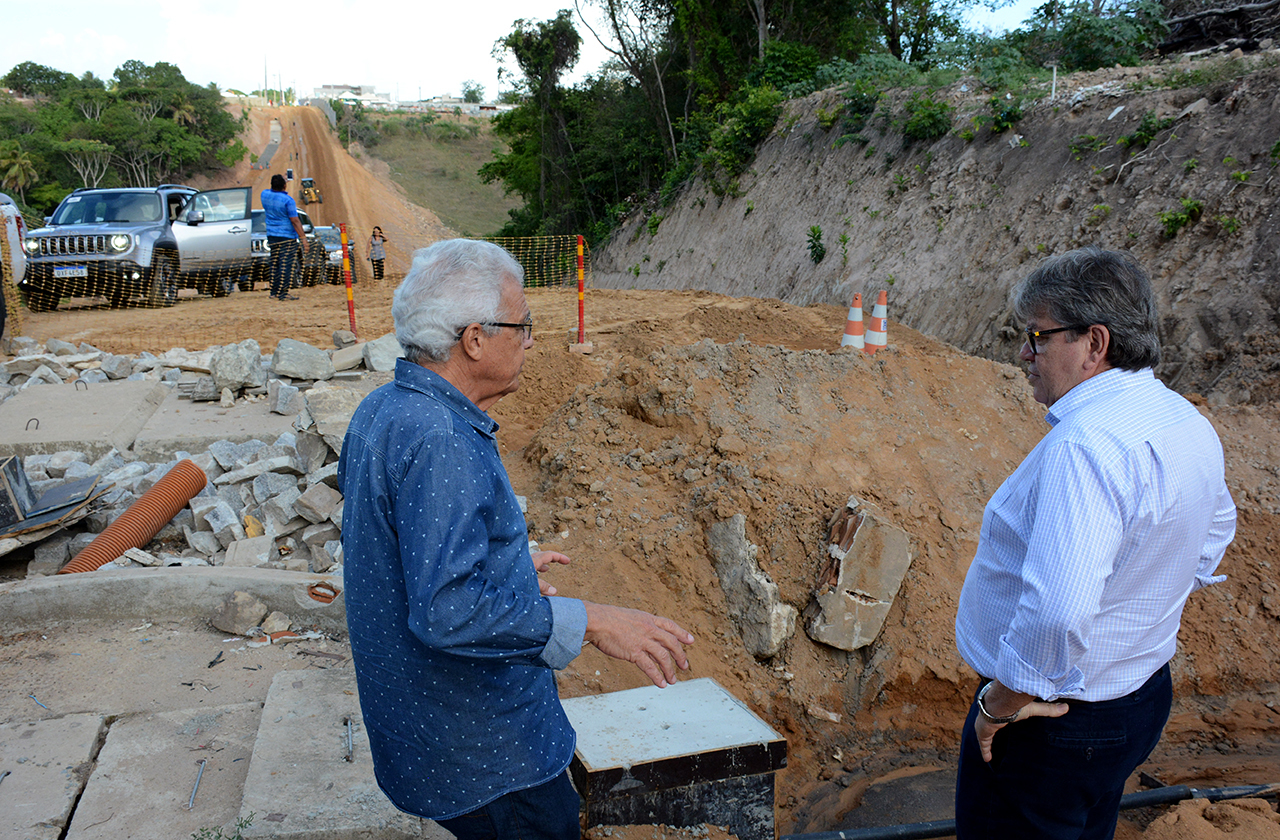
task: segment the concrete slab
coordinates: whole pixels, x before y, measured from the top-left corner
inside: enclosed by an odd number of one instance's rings
[[[182,398],[177,389],[173,389],[143,427],[138,430],[132,444],[132,451],[137,457],[153,462],[170,460],[177,451],[202,452],[219,439],[239,443],[255,438],[271,444],[282,433],[291,431],[294,417],[271,413],[267,400],[237,400],[234,406],[224,407],[218,402],[198,402]]]
[[[120,381],[76,387],[69,385],[45,385],[31,387],[0,404],[0,456],[46,454],[73,449],[83,451],[92,461],[114,448],[123,453],[129,451],[136,436],[171,394],[169,386],[157,382]]]
[[[255,813],[254,823],[242,833],[247,840],[396,840],[407,838],[449,840],[453,836],[434,823],[399,812],[377,786],[359,706],[354,671],[349,667],[278,673],[274,679],[266,701],[244,789],[241,818]],[[351,720],[351,749],[349,762],[345,720]]]
[[[271,610],[279,610],[325,632],[346,633],[345,603],[341,575],[295,572],[280,570],[213,567],[169,567],[161,568],[108,570],[35,578],[0,584],[0,615],[4,616],[4,632],[17,633],[38,630],[60,622],[105,619],[195,616],[204,618],[216,611],[227,596],[240,589],[254,596]],[[316,599],[309,594],[310,585],[323,581],[340,594],[330,602]]]
[[[202,828],[220,828],[234,821],[239,812],[240,798],[261,713],[261,704],[253,702],[219,707],[199,708],[121,717],[111,725],[93,771],[75,811],[65,840],[134,840],[138,838],[187,837]],[[187,810],[198,775],[201,780],[191,810]],[[207,760],[201,773],[200,760]]]
[[[0,800],[5,804],[0,810],[0,836],[17,840],[58,840],[82,791],[101,736],[105,730],[105,716],[92,714],[77,714],[54,719],[0,724],[0,772],[9,771],[0,784]]]

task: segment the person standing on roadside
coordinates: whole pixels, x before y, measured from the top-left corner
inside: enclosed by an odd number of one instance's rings
[[[1156,379],[1153,370],[1160,360],[1155,298],[1147,274],[1130,254],[1087,247],[1047,259],[1013,292],[1013,313],[1027,325],[1021,350],[1036,400],[1047,406],[1050,430],[992,497],[984,512],[979,543],[960,594],[955,629],[959,654],[982,678],[963,729],[956,794],[957,840],[1110,840],[1114,835],[1125,781],[1154,749],[1171,709],[1171,668],[1183,607],[1191,592],[1226,578],[1214,574],[1235,533],[1236,510],[1224,478],[1224,451],[1212,425],[1191,403]]]
[[[384,244],[387,241],[379,226],[374,226],[369,242],[369,258],[372,264],[372,273],[374,281],[383,279],[384,262],[386,256]]]
[[[265,215],[268,246],[270,250],[270,293],[272,298],[278,300],[298,300],[297,296],[289,294],[300,242],[302,253],[306,253],[308,245],[298,214],[296,203],[286,192],[286,180],[281,174],[273,174],[270,189],[262,191],[260,198]]]
[[[641,611],[562,597],[536,574],[570,558],[555,552],[530,553],[527,525],[497,449],[496,424],[486,411],[517,388],[526,353],[533,346],[531,314],[522,289],[523,269],[511,255],[493,243],[455,238],[420,250],[394,295],[391,313],[404,356],[396,362],[395,380],[369,393],[351,418],[339,458],[338,480],[344,495],[343,547],[347,622],[363,717],[378,785],[401,811],[434,820],[461,840],[578,840],[580,800],[566,773],[577,739],[559,700],[554,671],[571,663],[586,642],[607,655],[634,663],[658,688],[670,685],[689,664],[684,649],[695,639],[673,621]]]

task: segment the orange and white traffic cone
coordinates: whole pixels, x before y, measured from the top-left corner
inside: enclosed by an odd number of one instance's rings
[[[877,301],[873,307],[871,317],[866,329],[865,352],[872,355],[879,349],[887,345],[887,291],[881,290],[878,295]]]
[[[855,293],[848,312],[846,326],[841,341],[841,346],[852,346],[863,351],[865,347],[864,336],[864,331],[861,293]]]

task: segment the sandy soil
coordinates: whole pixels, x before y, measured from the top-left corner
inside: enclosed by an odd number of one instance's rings
[[[1047,428],[1018,367],[981,360],[890,321],[889,349],[871,357],[836,349],[846,313],[836,306],[795,307],[773,300],[676,291],[591,291],[586,302],[591,356],[565,352],[578,301],[571,290],[534,290],[529,293],[537,341],[526,363],[521,389],[494,407],[501,445],[516,491],[528,496],[530,530],[542,546],[570,554],[573,564],[552,574],[562,593],[637,606],[674,617],[696,635],[691,676],[715,678],[788,738],[791,763],[778,777],[778,824],[782,833],[832,830],[857,808],[873,783],[909,769],[948,768],[953,764],[957,732],[977,680],[955,654],[952,625],[959,588],[975,546],[984,502]],[[1228,479],[1241,511],[1239,535],[1223,563],[1230,580],[1192,597],[1174,663],[1176,707],[1163,742],[1143,772],[1165,783],[1210,787],[1280,781],[1280,662],[1280,604],[1271,564],[1277,533],[1277,447],[1280,417],[1270,405],[1208,409],[1227,451]],[[873,503],[910,534],[914,560],[880,636],[872,647],[850,655],[813,643],[800,627],[774,659],[760,662],[746,652],[705,548],[704,528],[742,512],[763,569],[797,610],[808,604],[821,565],[828,520],[851,494]],[[184,301],[167,310],[80,310],[26,316],[23,334],[86,342],[117,353],[205,347],[253,337],[267,350],[285,336],[328,347],[333,331],[349,326],[344,289],[301,289],[299,302],[273,302],[262,292]],[[1271,806],[1185,804],[1157,820],[1149,813],[1125,822],[1118,836],[1280,838]],[[634,669],[589,650],[560,675],[562,694],[572,696],[639,686],[644,678]],[[351,160],[348,187],[326,187],[325,213],[344,205],[350,217],[398,225],[374,178]],[[385,283],[356,286],[356,325],[364,338],[389,330],[389,300],[398,270]],[[324,138],[306,135],[304,154],[315,155]],[[23,645],[9,644],[0,656],[24,658]],[[116,679],[110,660],[102,659],[104,679]],[[649,837],[648,828],[612,836]]]

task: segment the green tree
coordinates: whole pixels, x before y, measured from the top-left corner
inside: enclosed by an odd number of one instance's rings
[[[5,86],[14,90],[21,95],[31,97],[51,97],[60,92],[64,86],[75,78],[69,74],[34,62],[27,61],[16,65],[1,80]]]
[[[16,141],[10,141],[0,145],[0,185],[9,190],[17,190],[21,204],[25,204],[25,189],[39,180],[35,162],[30,154],[24,151]]]
[[[483,101],[484,87],[474,80],[468,80],[462,83],[462,89],[463,101],[469,103],[479,103]]]
[[[562,74],[573,67],[579,58],[581,39],[571,22],[569,10],[562,10],[555,19],[548,21],[515,20],[513,31],[495,45],[495,54],[500,60],[509,50],[523,74],[520,82],[529,97],[525,107],[534,107],[538,122],[538,171],[539,175],[538,210],[548,206],[549,169],[561,158],[564,118],[561,109],[559,80]]]
[[[66,158],[80,177],[83,186],[90,188],[97,188],[108,171],[114,150],[112,146],[97,140],[76,139],[55,143],[55,150]]]
[[[1009,33],[1008,40],[1011,46],[1020,51],[1029,64],[1040,65],[1055,64],[1064,72],[1095,69],[1118,64],[1130,66],[1136,64],[1144,53],[1156,47],[1168,31],[1164,21],[1163,9],[1156,0],[1121,0],[1117,2],[1102,0],[1079,0],[1073,3],[1050,0],[1038,8],[1022,29]]]

